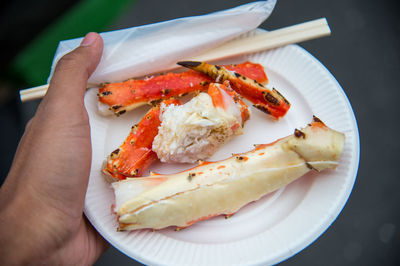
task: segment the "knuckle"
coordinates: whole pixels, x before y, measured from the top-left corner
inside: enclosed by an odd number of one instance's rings
[[[77,74],[77,72],[81,74],[83,73],[86,75],[88,75],[86,68],[85,59],[83,54],[78,51],[80,50],[75,50],[63,56],[58,62],[56,66],[55,72],[61,71],[63,72],[67,71],[68,72],[73,72]]]
[[[76,57],[74,53],[69,53],[65,55],[58,61],[57,66],[57,68],[68,69],[73,68],[77,66],[79,66],[79,60],[77,56]]]

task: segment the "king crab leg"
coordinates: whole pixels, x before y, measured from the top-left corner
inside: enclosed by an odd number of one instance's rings
[[[108,106],[109,110],[118,115],[134,109],[139,106],[172,97],[180,97],[192,92],[201,91],[206,91],[210,83],[214,82],[213,78],[201,73],[190,70],[182,73],[170,73],[151,77],[144,79],[132,79],[122,82],[104,84],[98,91],[99,102]],[[231,65],[225,65],[226,68],[256,80],[261,83],[267,82],[268,79],[261,65],[249,62],[245,62],[241,64]]]
[[[144,172],[157,158],[156,153],[151,149],[154,138],[158,132],[158,127],[161,123],[159,118],[160,112],[160,104],[157,104],[150,109],[138,124],[132,127],[130,133],[121,146],[115,150],[109,155],[107,160],[104,165],[103,172],[114,179],[121,180],[125,179],[128,177],[140,177]],[[181,104],[179,100],[172,98],[162,101],[166,105],[171,105],[169,104],[180,105]]]
[[[277,119],[281,118],[286,114],[290,107],[290,103],[274,88],[271,90],[267,88],[259,82],[235,71],[232,71],[223,66],[214,65],[203,62],[187,61],[178,62],[179,65],[198,71],[201,73],[205,74],[219,82],[229,81],[232,88],[240,95],[253,103],[254,107],[268,114]]]

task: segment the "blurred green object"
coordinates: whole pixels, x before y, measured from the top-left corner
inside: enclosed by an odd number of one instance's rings
[[[109,24],[119,15],[123,13],[127,8],[130,8],[137,0],[82,0],[69,10],[54,23],[45,29],[21,52],[17,56],[11,64],[11,71],[30,86],[36,86],[45,84],[50,71],[53,57],[59,42],[62,40],[70,39],[84,36],[87,32],[99,32],[104,31]]]

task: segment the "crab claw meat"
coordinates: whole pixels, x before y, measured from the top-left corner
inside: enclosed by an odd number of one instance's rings
[[[243,124],[249,116],[248,108],[240,104],[239,99],[235,100],[236,93],[221,84],[210,83],[208,93],[201,93],[182,106],[172,106],[162,107],[161,122],[158,133],[154,140],[152,148],[157,154],[158,158],[163,162],[172,162],[191,163],[209,158],[220,146],[228,141],[234,136],[243,133],[242,128]]]
[[[117,204],[115,210],[119,224],[119,230],[131,230],[145,228],[159,229],[171,226],[182,228],[186,227],[198,221],[208,219],[214,216],[224,214],[233,214],[248,203],[259,199],[263,196],[292,182],[312,170],[321,171],[328,168],[335,168],[343,150],[345,135],[329,128],[315,117],[311,124],[300,130],[296,129],[294,134],[278,140],[273,143],[258,145],[254,150],[241,154],[237,154],[225,160],[214,162],[204,162],[194,168],[175,174],[150,176],[145,188],[142,180],[132,179],[125,180],[113,185]],[[139,190],[125,188],[140,186]]]

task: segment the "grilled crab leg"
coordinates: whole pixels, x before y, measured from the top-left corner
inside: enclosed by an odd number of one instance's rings
[[[154,138],[158,132],[158,127],[161,123],[159,118],[160,112],[160,105],[158,104],[150,109],[138,124],[132,127],[130,133],[121,146],[112,152],[105,163],[103,171],[106,174],[117,180],[122,180],[128,177],[136,177],[141,176],[146,169],[157,159],[157,156],[152,149],[152,145]],[[162,101],[166,105],[181,105],[180,101],[173,98]]]
[[[233,89],[242,96],[252,102],[256,108],[268,114],[277,119],[284,116],[290,108],[290,103],[275,89],[270,90],[263,86],[262,84],[255,80],[234,70],[227,69],[226,67],[209,64],[204,62],[186,61],[177,63],[180,65],[198,71],[207,75],[219,82],[229,81]]]
[[[131,179],[113,183],[116,200],[115,210],[118,217],[119,230],[131,230],[145,228],[159,229],[171,226],[186,227],[198,221],[207,219],[222,214],[232,214],[248,203],[259,199],[263,196],[292,182],[312,170],[321,171],[328,168],[336,168],[344,146],[344,134],[329,128],[316,117],[311,124],[300,130],[296,129],[293,135],[280,139],[273,143],[258,145],[254,150],[244,153],[235,155],[228,159],[216,162],[205,162],[194,168],[173,175],[153,175],[145,178]]]
[[[211,77],[195,71],[188,71],[181,73],[170,73],[141,80],[130,79],[124,82],[106,84],[99,89],[99,107],[108,106],[103,113],[105,114],[111,111],[118,115],[134,109],[139,106],[171,97],[179,97],[191,92],[198,91],[206,91],[209,83],[214,82]],[[267,77],[261,65],[249,62],[235,65],[225,65],[226,68],[256,80],[261,83],[267,82]]]

